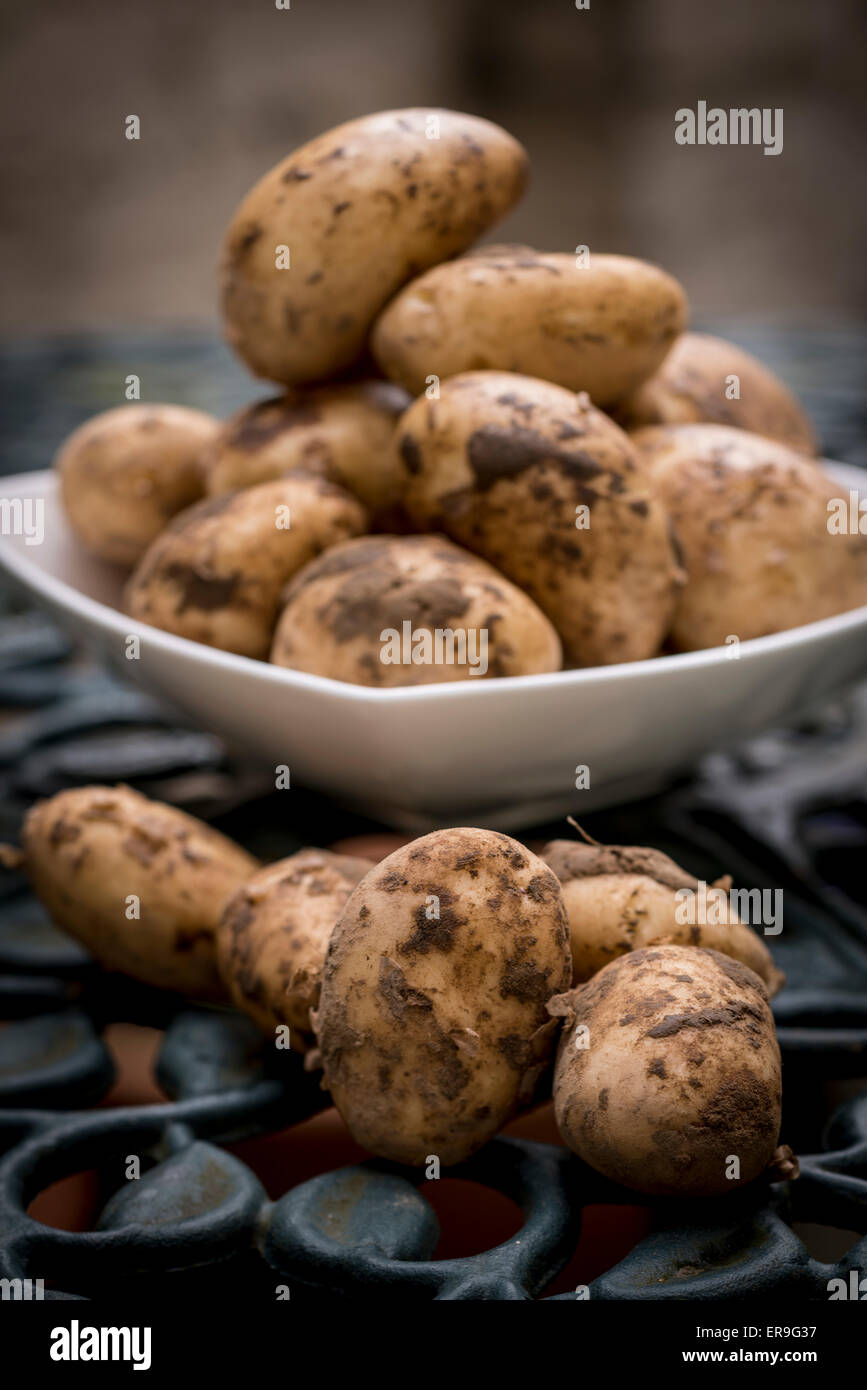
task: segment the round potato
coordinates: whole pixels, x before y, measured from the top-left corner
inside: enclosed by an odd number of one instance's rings
[[[257,861],[242,848],[206,824],[170,806],[149,799],[127,787],[89,786],[66,791],[39,803],[26,815],[22,835],[24,866],[34,891],[56,924],[78,940],[109,969],[124,972],[148,984],[205,1000],[226,998],[217,967],[215,937],[225,902],[258,867]]]
[[[534,376],[589,395],[597,405],[605,406],[631,391],[657,370],[686,322],[686,299],[677,281],[653,265],[623,256],[593,255],[588,266],[579,268],[573,255],[504,248],[498,256],[491,247],[484,255],[467,257],[436,266],[405,287],[384,310],[373,329],[372,350],[384,373],[418,396],[432,374],[442,379],[478,369],[502,370]]]
[[[677,651],[700,649],[774,633],[867,604],[867,535],[835,534],[829,529],[829,504],[848,493],[813,461],[761,436],[723,426],[700,424],[650,427],[632,436],[657,495],[670,514],[688,580],[679,595],[670,637]]]
[[[663,509],[655,499],[628,437],[587,400],[550,383],[509,373],[473,372],[444,381],[438,401],[422,397],[406,413],[399,428],[399,445],[406,470],[406,506],[416,525],[442,531],[489,561],[534,599],[559,632],[568,664],[588,666],[641,659],[657,654],[670,622],[680,575]]]
[[[685,333],[677,340],[656,373],[612,409],[612,415],[627,431],[651,425],[706,422],[734,426],[778,441],[804,454],[815,454],[817,446],[815,434],[803,407],[776,375],[743,348],[719,338],[704,334]]]
[[[284,478],[202,501],[178,516],[154,542],[131,577],[124,594],[130,616],[175,634],[248,657],[267,658],[284,584],[298,570],[327,547],[365,530],[366,513],[355,497],[326,479],[298,470]]]
[[[760,976],[772,997],[785,981],[762,940],[739,916],[736,902],[727,898],[725,914],[709,911],[706,915],[725,915],[726,921],[697,923],[697,897],[701,885],[665,854],[653,849],[628,846],[608,846],[560,840],[549,843],[541,853],[559,880],[569,920],[574,985],[585,982],[617,956],[657,944],[675,944],[712,948],[744,963]],[[725,878],[710,886],[728,892],[732,880]]]
[[[288,586],[271,653],[271,662],[352,683],[383,687],[549,672],[561,668],[561,646],[555,630],[532,600],[485,563],[441,536],[376,536],[345,542],[304,567]]]
[[[318,1000],[322,967],[330,935],[354,887],[373,866],[372,860],[339,855],[316,849],[305,849],[258,871],[227,901],[217,934],[217,955],[220,972],[235,1004],[273,1038],[276,1027],[288,1024],[290,1045],[296,1050],[306,1052],[313,1042],[309,1012]]]
[[[587,983],[549,1003],[551,1014],[566,1019],[555,1067],[554,1100],[557,1125],[566,1144],[590,1166],[621,1185],[647,1193],[686,1197],[717,1196],[757,1178],[774,1160],[781,1118],[781,1064],[773,1020],[762,981],[747,966],[715,951],[670,945],[635,951],[610,963]]]
[[[332,377],[362,356],[373,319],[400,286],[422,270],[465,249],[506,214],[522,194],[526,179],[526,154],[520,145],[500,128],[477,117],[436,109],[409,109],[379,113],[348,122],[306,144],[267,173],[243,200],[229,228],[222,256],[222,304],[228,340],[256,375],[289,385]]]
[[[411,402],[405,391],[389,382],[368,381],[291,393],[247,406],[225,423],[203,458],[207,494],[217,495],[278,478],[298,467],[321,473],[357,496],[373,515],[389,514],[398,505],[403,476],[396,450],[395,435],[397,420]]]
[[[425,835],[382,860],[354,890],[331,937],[325,962],[319,1008],[313,1015],[328,1090],[355,1139],[373,1153],[405,1164],[420,1165],[436,1154],[444,1166],[461,1162],[491,1138],[532,1093],[554,1045],[546,1003],[571,976],[565,914],[556,877],[543,862],[505,834],[461,827]]]
[[[98,558],[131,569],[170,519],[204,495],[199,459],[216,434],[219,422],[203,412],[174,405],[130,403],[111,409],[85,422],[68,437],[55,458],[63,505],[70,524],[87,550]]]

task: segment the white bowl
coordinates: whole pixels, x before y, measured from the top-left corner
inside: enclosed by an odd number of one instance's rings
[[[66,525],[52,472],[44,471],[0,479],[0,497],[44,499],[44,541],[29,546],[22,535],[0,536],[0,566],[65,627],[97,647],[125,677],[182,707],[203,727],[270,770],[288,764],[292,783],[315,788],[394,826],[415,831],[454,823],[520,828],[570,812],[577,814],[651,791],[713,749],[757,733],[842,690],[867,673],[867,606],[775,635],[740,643],[737,660],[726,647],[608,667],[541,675],[379,690],[342,683],[222,652],[135,622],[118,610],[123,575],[86,555]],[[862,470],[830,465],[844,489],[866,487]],[[126,638],[135,631],[141,634],[140,659],[125,659]],[[575,790],[575,769],[589,767],[589,789]]]

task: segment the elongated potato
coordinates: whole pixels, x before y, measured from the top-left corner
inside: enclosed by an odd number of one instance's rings
[[[276,664],[363,685],[386,687],[550,672],[561,668],[561,644],[553,627],[533,601],[489,565],[440,536],[370,536],[338,545],[300,571],[287,587],[284,608],[276,628],[270,660]]]
[[[291,1047],[304,1053],[313,1042],[309,1012],[318,1000],[322,967],[330,935],[355,885],[373,866],[373,861],[307,848],[259,870],[227,901],[217,934],[217,955],[220,972],[235,1004],[273,1038],[278,1025],[289,1025]]]
[[[684,333],[675,343],[656,373],[615,406],[611,414],[628,431],[651,425],[707,422],[736,427],[773,439],[807,455],[816,453],[816,435],[802,405],[771,370],[738,345],[706,334]]]
[[[467,372],[487,369],[520,373],[588,393],[597,405],[605,406],[633,390],[656,371],[686,323],[686,299],[677,281],[653,265],[623,256],[593,255],[589,265],[579,268],[573,255],[527,251],[520,247],[466,257],[437,266],[410,283],[388,304],[374,327],[371,341],[374,354],[385,374],[418,396],[432,374],[443,379]]]
[[[203,999],[222,999],[226,994],[217,969],[215,935],[225,902],[257,868],[257,861],[242,848],[206,824],[170,806],[149,799],[127,787],[89,786],[63,792],[38,804],[26,815],[22,835],[24,865],[34,891],[58,926],[76,938],[109,969],[121,971],[151,985]]]
[[[331,937],[324,968],[320,1004],[314,1018],[328,1090],[356,1140],[377,1155],[417,1166],[436,1154],[444,1166],[460,1162],[487,1142],[531,1094],[553,1046],[546,1002],[571,976],[566,921],[557,880],[544,863],[508,836],[465,827],[428,834],[389,855],[355,888]]]
[[[848,501],[848,489],[828,476],[813,460],[758,435],[723,426],[700,424],[650,427],[632,436],[654,489],[670,515],[688,580],[679,593],[670,636],[674,648],[685,651],[722,645],[732,638],[742,641],[815,621],[867,603],[867,534],[835,534],[830,528],[829,504],[840,498]]]
[[[373,319],[400,286],[424,269],[465,249],[507,213],[524,191],[527,158],[521,146],[496,125],[470,115],[435,109],[408,109],[378,113],[345,123],[300,148],[265,175],[246,196],[229,226],[222,257],[222,304],[228,340],[256,375],[286,384],[328,379],[361,357]]]
[[[203,412],[175,405],[130,403],[112,409],[87,420],[66,439],[55,459],[65,512],[76,534],[89,552],[119,566],[131,569],[173,516],[199,499],[204,492],[199,463],[204,450],[215,438],[219,422]]]
[[[554,1099],[557,1124],[565,1143],[592,1167],[618,1183],[643,1192],[679,1196],[717,1196],[755,1180],[774,1161],[781,1117],[781,1063],[773,1021],[762,982],[747,966],[715,951],[671,945],[635,951],[612,962],[585,984],[549,1003],[550,1013],[565,1020],[555,1068]]]
[[[438,401],[422,397],[406,412],[399,428],[399,445],[406,470],[406,506],[415,523],[428,530],[441,530],[491,563],[532,597],[559,632],[568,664],[587,666],[646,658],[658,652],[671,619],[679,576],[666,515],[655,498],[628,437],[587,400],[550,383],[505,372],[473,372],[444,381]]]
[[[329,546],[365,529],[366,512],[350,493],[321,477],[298,470],[285,478],[206,500],[180,514],[154,542],[131,577],[125,592],[126,609],[133,617],[189,639],[246,656],[267,657],[284,584],[298,569]]]
[[[643,847],[607,846],[560,840],[549,843],[541,853],[559,880],[569,919],[574,985],[586,981],[617,956],[657,944],[678,944],[715,949],[749,966],[763,980],[771,998],[785,981],[761,938],[739,918],[736,906],[727,898],[725,921],[698,923],[699,883],[664,853]],[[727,877],[710,886],[728,892],[732,882]]]
[[[295,392],[249,405],[227,421],[202,458],[207,494],[217,495],[278,478],[299,466],[310,472],[319,472],[357,496],[375,517],[397,507],[403,478],[395,440],[396,421],[411,402],[406,393],[389,382],[371,381]]]

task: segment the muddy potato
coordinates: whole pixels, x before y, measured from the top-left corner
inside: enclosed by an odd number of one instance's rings
[[[148,984],[207,1000],[226,997],[217,968],[215,936],[225,902],[258,867],[257,861],[242,848],[201,821],[170,806],[149,799],[127,787],[89,786],[63,792],[36,804],[25,819],[22,835],[24,866],[34,891],[56,924],[78,940],[109,969],[124,972]]]
[[[180,514],[151,546],[130,579],[125,592],[126,610],[131,616],[169,632],[228,651],[255,658],[267,658],[285,581],[321,551],[366,529],[366,513],[355,497],[320,476],[298,470],[290,476],[233,493],[209,498]]]
[[[461,1162],[493,1136],[531,1093],[552,1049],[552,1034],[545,1003],[571,975],[566,920],[557,880],[544,863],[507,835],[462,827],[425,835],[385,858],[354,890],[332,935],[325,962],[319,1008],[313,1017],[328,1089],[355,1139],[371,1152],[402,1163],[420,1165],[435,1154],[445,1166]]]
[[[561,646],[555,630],[533,601],[484,562],[441,536],[371,536],[338,545],[300,571],[287,587],[283,611],[276,627],[271,662],[348,682],[382,687],[549,672],[561,668]]]
[[[486,253],[439,264],[406,286],[383,311],[372,332],[371,346],[383,372],[418,396],[432,374],[443,379],[478,369],[509,371],[543,379],[572,390],[586,392],[602,407],[633,390],[656,370],[686,323],[686,301],[679,283],[656,267],[625,256],[594,255],[587,267],[579,268],[573,255],[504,248],[499,256],[482,247]]]
[[[64,510],[75,533],[90,553],[117,565],[131,569],[171,518],[205,493],[200,471],[200,456],[216,435],[219,422],[203,412],[174,405],[129,403],[97,415],[76,429],[65,441],[55,459]]]
[[[222,304],[228,340],[256,375],[287,384],[327,379],[356,362],[364,351],[373,319],[401,285],[422,270],[465,249],[507,213],[524,191],[527,161],[523,148],[503,130],[483,119],[435,108],[381,112],[348,122],[316,138],[276,165],[246,196],[229,227],[222,255]]]
[[[646,658],[658,652],[673,613],[676,585],[680,578],[665,513],[653,496],[628,437],[586,399],[548,382],[504,372],[472,372],[443,381],[440,400],[418,399],[399,425],[399,446],[406,470],[405,505],[415,523],[426,530],[440,530],[490,562],[533,598],[560,634],[567,664],[589,666]]]
[[[679,594],[670,637],[676,650],[693,650],[721,645],[731,638],[743,640],[796,627],[867,603],[867,536],[829,532],[829,502],[848,495],[846,488],[829,477],[813,460],[758,435],[725,426],[698,424],[650,427],[632,436],[658,497],[669,512],[688,579]]]
[[[321,971],[330,935],[355,885],[374,866],[371,860],[340,855],[317,849],[306,849],[259,870],[227,901],[217,933],[217,956],[220,973],[235,1004],[273,1038],[278,1025],[289,1025],[291,1047],[304,1052],[312,1042],[309,1010],[318,1000]]]
[[[559,840],[546,845],[541,856],[558,877],[568,916],[573,967],[573,985],[585,982],[617,956],[657,944],[677,944],[715,949],[745,964],[761,977],[772,998],[785,981],[761,938],[730,909],[731,922],[689,923],[677,893],[698,893],[699,883],[666,855],[654,849],[628,846],[608,846]],[[713,886],[728,891],[732,882],[726,877]]]
[[[279,478],[296,467],[321,473],[357,496],[375,518],[396,508],[400,497],[402,472],[396,450],[395,431],[398,418],[411,402],[406,393],[390,382],[370,381],[294,392],[247,406],[225,423],[203,458],[206,490],[212,496]]]
[[[773,1021],[762,981],[747,966],[715,951],[671,945],[639,950],[613,961],[585,984],[550,1002],[550,1012],[565,1020],[555,1068],[554,1101],[557,1124],[565,1143],[593,1168],[626,1187],[653,1194],[689,1197],[721,1195],[753,1180],[768,1168],[775,1156],[781,1115],[781,1061]]]
[[[611,410],[614,418],[628,431],[651,425],[706,422],[732,426],[772,438],[804,454],[816,453],[816,437],[803,407],[777,376],[743,348],[714,336],[686,332],[677,340],[657,372]],[[730,399],[732,377],[737,377],[738,397]]]

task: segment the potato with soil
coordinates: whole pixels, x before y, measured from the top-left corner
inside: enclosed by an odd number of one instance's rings
[[[557,1124],[564,1142],[586,1163],[615,1182],[645,1193],[686,1197],[718,1196],[754,1180],[774,1162],[781,1117],[781,1061],[765,987],[750,968],[716,951],[671,945],[639,950],[613,961],[585,984],[550,1002],[550,1013],[565,1020],[555,1068],[554,1101]]]
[[[411,402],[406,393],[390,382],[370,381],[294,392],[248,405],[225,423],[202,459],[208,495],[218,495],[278,478],[298,467],[324,475],[356,495],[375,518],[396,508],[401,493],[402,471],[396,448],[395,432],[398,418]]]
[[[542,861],[508,836],[475,828],[441,830],[417,839],[384,859],[355,888],[333,933],[326,956],[319,1007],[313,1018],[328,1090],[355,1139],[373,1153],[405,1164],[420,1165],[436,1154],[444,1166],[461,1162],[497,1133],[523,1101],[529,1100],[554,1043],[545,1004],[571,977],[565,912],[556,878]]]
[[[816,454],[816,436],[803,406],[773,372],[744,349],[722,339],[705,334],[685,333],[677,340],[657,372],[611,410],[613,417],[628,431],[646,426],[687,423],[715,423],[739,428],[776,440],[803,454]],[[731,378],[736,377],[738,396],[730,398],[735,385]]]
[[[202,999],[222,999],[226,995],[217,968],[215,937],[225,902],[258,869],[257,861],[242,848],[206,824],[173,807],[149,799],[127,787],[89,786],[65,791],[35,805],[25,819],[22,835],[24,866],[35,893],[57,925],[76,938],[107,968],[126,973],[148,984]]]
[[[350,493],[318,475],[297,470],[290,476],[233,493],[207,499],[179,515],[152,545],[129,580],[125,593],[126,610],[132,617],[182,637],[253,658],[266,659],[278,614],[281,592],[288,579],[323,550],[365,530],[367,516],[361,504]]]
[[[399,444],[406,471],[405,505],[415,523],[426,530],[441,530],[487,560],[532,597],[559,632],[567,664],[589,666],[642,659],[657,654],[671,620],[680,573],[669,534],[668,518],[653,493],[628,436],[585,398],[548,382],[504,372],[473,372],[444,381],[438,401],[422,397],[410,407],[399,426]]]
[[[764,437],[726,426],[697,424],[648,427],[632,436],[654,490],[670,515],[688,579],[678,597],[670,638],[675,650],[686,651],[723,645],[732,636],[741,641],[785,630],[867,604],[867,535],[835,534],[829,529],[829,505],[836,498],[848,499],[848,490],[825,473],[814,461]]]
[[[416,108],[383,112],[347,122],[304,145],[269,171],[246,196],[230,224],[222,253],[222,306],[228,340],[256,375],[289,385],[331,378],[363,356],[372,321],[401,285],[423,270],[466,249],[513,208],[525,188],[527,159],[523,148],[504,131],[484,119],[444,110]]]
[[[598,406],[606,406],[633,390],[654,373],[685,326],[687,310],[684,292],[674,279],[653,265],[623,256],[593,255],[588,266],[579,266],[572,254],[532,252],[520,247],[466,257],[437,266],[410,283],[385,308],[372,331],[371,346],[384,373],[418,396],[432,374],[444,379],[478,369],[509,371],[543,379],[575,391],[586,391]]]
[[[772,998],[785,982],[763,941],[740,917],[728,897],[724,913],[712,905],[707,914],[723,916],[726,921],[699,923],[688,919],[699,914],[688,905],[698,901],[699,883],[666,855],[654,849],[630,846],[611,846],[562,840],[550,842],[541,853],[559,880],[569,920],[574,985],[587,981],[617,956],[662,943],[711,948],[747,964],[762,980]],[[728,892],[732,883],[727,876],[710,886]]]
[[[86,421],[66,439],[55,459],[63,505],[72,528],[89,553],[117,565],[131,569],[172,517],[204,495],[200,466],[201,455],[217,434],[218,420],[200,411],[174,405],[127,403]]]
[[[553,627],[533,601],[484,562],[440,536],[370,536],[338,545],[300,571],[287,587],[284,608],[277,625],[271,655],[275,664],[367,686],[391,687],[549,672],[561,669],[561,645]]]
[[[291,1047],[305,1053],[313,1042],[309,1013],[318,1001],[321,971],[331,933],[355,885],[373,866],[372,860],[340,855],[317,849],[305,849],[259,870],[227,901],[217,934],[217,954],[220,973],[235,1004],[273,1038],[278,1025],[289,1025]]]

